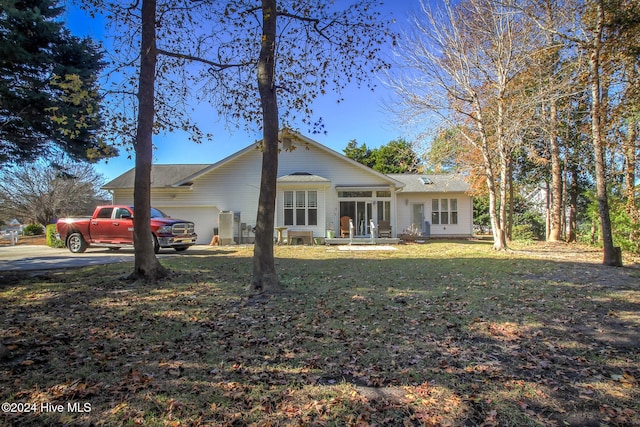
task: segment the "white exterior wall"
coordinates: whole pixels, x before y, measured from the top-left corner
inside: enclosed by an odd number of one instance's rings
[[[174,217],[194,221],[198,238],[197,244],[208,244],[213,236],[213,229],[218,227],[218,212],[223,211],[241,212],[241,221],[254,226],[256,221],[260,176],[261,153],[255,150],[233,159],[195,180],[191,187],[171,188],[152,188],[151,195],[151,205]],[[133,190],[117,190],[113,192],[114,204],[133,204]]]
[[[397,199],[397,208],[398,234],[405,232],[412,224],[413,204],[423,204],[424,208],[424,219],[430,223],[430,235],[436,237],[451,237],[472,236],[473,232],[472,227],[473,209],[472,198],[466,194],[462,193],[399,193]],[[432,201],[434,198],[441,199],[457,199],[458,224],[436,225],[432,224]]]
[[[337,157],[329,153],[312,146],[307,146],[303,144],[297,144],[295,150],[291,151],[281,151],[279,159],[279,169],[278,176],[288,175],[297,172],[305,172],[321,176],[330,179],[332,186],[385,185],[389,185],[389,182],[353,164],[349,161],[345,159]]]
[[[389,186],[389,181],[357,166],[346,160],[312,146],[299,143],[293,151],[281,151],[279,161],[279,177],[301,172],[320,176],[330,180],[330,186],[326,188],[326,183],[309,183],[304,185],[298,184],[283,184],[278,187],[278,197],[276,217],[276,226],[284,226],[283,209],[283,191],[293,189],[318,190],[318,203],[323,205],[322,210],[319,205],[319,214],[318,225],[313,227],[295,227],[291,229],[302,230],[313,230],[315,237],[325,237],[327,229],[332,228],[339,235],[339,207],[336,186],[350,186],[354,187],[367,186]],[[394,197],[392,190],[392,211],[393,213]]]
[[[328,185],[320,186],[315,183],[311,183],[307,185],[296,184],[280,185],[277,191],[275,222],[275,227],[284,227],[284,191],[312,190],[317,192],[317,196],[318,224],[314,226],[307,225],[303,226],[296,225],[292,226],[286,226],[290,230],[300,231],[305,230],[313,231],[314,237],[324,237],[327,222],[324,213],[326,211],[327,199],[331,197],[327,194],[332,191]],[[285,230],[283,234],[284,238],[287,235]]]
[[[339,236],[339,204],[337,187],[351,187],[365,190],[369,187],[388,187],[391,191],[391,221],[393,236],[404,232],[411,224],[412,207],[414,203],[424,204],[424,219],[431,222],[431,201],[434,197],[458,200],[458,225],[430,225],[431,236],[472,236],[473,199],[464,193],[406,193],[390,188],[390,181],[357,165],[345,158],[312,145],[296,142],[294,151],[280,151],[278,178],[300,172],[319,176],[327,179],[331,182],[283,182],[278,184],[275,218],[275,227],[284,227],[283,194],[284,190],[314,190],[318,192],[318,224],[314,226],[292,226],[291,230],[312,230],[315,237],[325,237],[327,229],[332,227]],[[255,226],[256,221],[261,171],[262,153],[257,149],[249,149],[230,158],[208,172],[195,178],[190,187],[152,189],[151,204],[172,216],[195,221],[199,244],[209,244],[213,235],[213,229],[218,227],[218,213],[222,211],[241,212],[240,222]],[[133,204],[133,189],[113,191],[114,204]]]

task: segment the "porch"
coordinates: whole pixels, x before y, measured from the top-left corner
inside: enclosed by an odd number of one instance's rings
[[[373,239],[370,237],[354,237],[353,239],[345,238],[327,238],[323,239],[326,245],[390,245],[399,244],[400,240],[399,238],[377,238]]]

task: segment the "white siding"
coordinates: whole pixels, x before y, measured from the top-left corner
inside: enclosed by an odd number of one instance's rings
[[[355,165],[343,158],[337,157],[329,153],[312,146],[306,146],[302,144],[292,151],[282,151],[279,160],[279,171],[278,176],[288,175],[297,172],[305,172],[321,176],[330,179],[333,186],[388,185],[389,181]]]
[[[326,185],[322,186],[312,183],[306,185],[302,184],[289,184],[279,186],[277,193],[276,211],[275,220],[275,226],[280,227],[284,227],[284,191],[312,190],[317,192],[317,198],[318,224],[314,226],[307,225],[303,226],[296,225],[288,226],[290,230],[302,231],[307,230],[313,231],[314,237],[324,237],[326,228],[326,219],[324,214],[326,206],[327,193],[331,191]],[[285,231],[284,236],[287,236]]]
[[[176,218],[180,218],[194,222],[195,226],[195,231],[198,235],[197,244],[209,244],[211,241],[214,234],[214,228],[218,228],[218,218],[219,210],[215,207],[188,207],[186,206],[178,207],[158,206],[158,208],[170,216]]]
[[[259,192],[261,165],[260,151],[254,150],[232,160],[194,180],[192,187],[193,196],[192,205],[214,205],[221,211],[232,211],[241,213],[241,221],[248,224],[255,225]]]
[[[424,204],[424,219],[430,223],[430,235],[436,237],[451,237],[472,236],[472,221],[473,211],[472,198],[464,193],[399,193],[397,201],[397,220],[398,228],[397,233],[402,233],[408,229],[412,223],[412,210],[414,204]],[[431,224],[432,208],[432,201],[434,198],[441,199],[457,199],[458,224],[435,225]]]
[[[338,157],[315,147],[299,143],[293,151],[282,151],[279,160],[279,177],[299,172],[304,172],[320,176],[331,180],[330,187],[326,189],[324,201],[324,219],[320,210],[318,227],[314,228],[314,237],[325,237],[326,229],[333,228],[336,232],[339,231],[339,207],[336,186],[356,187],[363,186],[388,186],[390,181],[354,164],[345,158]],[[282,189],[278,193],[279,202],[276,225],[283,226],[282,209]]]
[[[218,218],[214,212],[232,211],[241,213],[241,222],[255,226],[259,193],[262,159],[262,152],[257,149],[249,149],[228,160],[206,173],[194,179],[191,187],[152,189],[151,204],[174,216],[195,221],[200,243],[210,242],[213,227],[217,227]],[[316,237],[325,237],[327,228],[339,229],[339,208],[337,187],[390,187],[390,181],[376,173],[368,170],[340,156],[310,144],[296,143],[294,151],[280,151],[278,178],[300,172],[324,177],[331,182],[287,183],[278,183],[274,226],[284,226],[283,207],[283,190],[318,190],[318,226],[292,227],[292,229],[311,229]],[[391,188],[391,221],[394,236],[401,233],[411,225],[412,204],[417,203],[424,204],[424,219],[431,222],[431,198],[456,198],[458,202],[458,225],[431,225],[431,236],[472,236],[472,198],[463,193],[402,193]],[[133,204],[133,190],[115,190],[114,203]]]

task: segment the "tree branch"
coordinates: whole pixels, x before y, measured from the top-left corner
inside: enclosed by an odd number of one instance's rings
[[[167,51],[162,49],[157,49],[158,54],[189,61],[197,62],[211,66],[210,70],[215,71],[222,71],[229,68],[238,68],[246,66],[253,64],[253,62],[248,62],[232,64],[223,64],[202,58],[190,55]]]

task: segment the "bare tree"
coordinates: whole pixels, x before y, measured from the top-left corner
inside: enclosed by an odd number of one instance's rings
[[[0,215],[5,218],[18,218],[23,221],[35,222],[44,225],[54,223],[56,218],[67,216],[90,215],[93,211],[97,202],[106,196],[99,189],[103,182],[103,178],[97,174],[90,164],[65,161],[53,169],[49,162],[41,159],[29,164],[5,166],[0,174]]]
[[[415,33],[406,35],[396,52],[405,71],[401,76],[390,76],[389,81],[402,100],[402,113],[409,117],[436,116],[443,120],[447,127],[456,127],[465,142],[480,152],[488,194],[495,249],[507,249],[506,230],[507,183],[509,179],[509,166],[513,150],[518,143],[519,103],[514,101],[520,96],[516,79],[527,66],[530,50],[536,47],[535,34],[525,28],[523,20],[509,6],[490,0],[467,0],[454,6],[447,0],[441,9],[432,9],[426,2],[422,2],[422,15],[414,17]]]
[[[262,131],[263,171],[259,197],[253,275],[250,288],[257,293],[278,288],[273,251],[273,242],[278,146],[278,134],[281,127],[292,128],[300,123],[315,131],[322,131],[321,122],[310,107],[313,100],[331,88],[339,92],[351,83],[362,84],[369,82],[373,74],[387,65],[379,54],[382,46],[392,37],[376,9],[377,0],[358,0],[342,9],[321,0],[298,0],[276,1],[238,0],[225,3],[168,1],[142,1],[142,16],[136,2],[129,7],[117,0],[95,0],[100,10],[110,10],[114,26],[120,30],[119,69],[125,69],[122,89],[116,92],[131,95],[137,92],[137,101],[133,104],[128,97],[117,97],[122,106],[113,109],[120,134],[135,142],[136,159],[136,211],[146,208],[150,192],[147,176],[151,163],[151,132],[180,130],[191,131],[194,141],[204,137],[185,115],[193,86],[200,88],[197,98],[209,102],[232,124]],[[153,253],[146,245],[136,255],[152,261]],[[136,223],[137,243],[145,240],[146,229]],[[155,262],[143,274],[153,276],[159,264]],[[131,45],[142,46],[140,51],[127,49]],[[136,119],[126,114],[132,111],[138,112]],[[142,45],[137,42],[142,27]]]
[[[518,7],[543,30],[560,38],[566,45],[582,50],[587,57],[589,82],[591,131],[591,140],[595,164],[596,192],[604,252],[603,261],[605,265],[618,266],[622,264],[620,248],[614,247],[607,186],[607,154],[605,125],[607,116],[606,103],[608,95],[602,79],[605,57],[604,53],[608,43],[616,43],[615,38],[607,38],[607,25],[610,21],[610,15],[616,12],[603,0],[558,0],[551,3],[555,10],[558,19],[551,22],[543,18],[549,3],[547,0],[529,0]]]
[[[253,273],[250,288],[253,292],[273,291],[279,288],[273,253],[273,241],[278,161],[278,146],[279,118],[283,114],[286,127],[291,126],[291,120],[304,110],[302,123],[311,124],[312,115],[309,106],[312,100],[324,93],[327,87],[331,85],[339,91],[352,81],[361,82],[368,80],[372,72],[388,66],[377,54],[388,35],[384,23],[379,20],[374,1],[358,1],[342,10],[337,10],[321,1],[295,2],[271,0],[262,0],[260,11],[262,15],[260,31],[251,31],[252,34],[261,34],[257,68],[257,82],[260,104],[259,110],[263,133],[262,148],[263,154],[262,173],[256,225],[256,240],[254,252]],[[250,91],[244,91],[243,96],[251,100]],[[243,111],[252,111],[248,105]],[[283,112],[278,108],[283,104]],[[245,14],[252,9],[245,9]]]
[[[153,144],[152,140],[155,114],[155,84],[157,57],[158,53],[156,43],[156,0],[142,0],[141,7],[141,25],[140,64],[138,91],[138,115],[135,145],[135,162],[134,205],[135,209],[134,220],[134,233],[133,231],[135,253],[134,270],[130,276],[131,279],[156,280],[166,276],[168,272],[159,262],[154,252],[154,237],[151,231],[150,222],[151,203],[150,198],[152,160]]]

